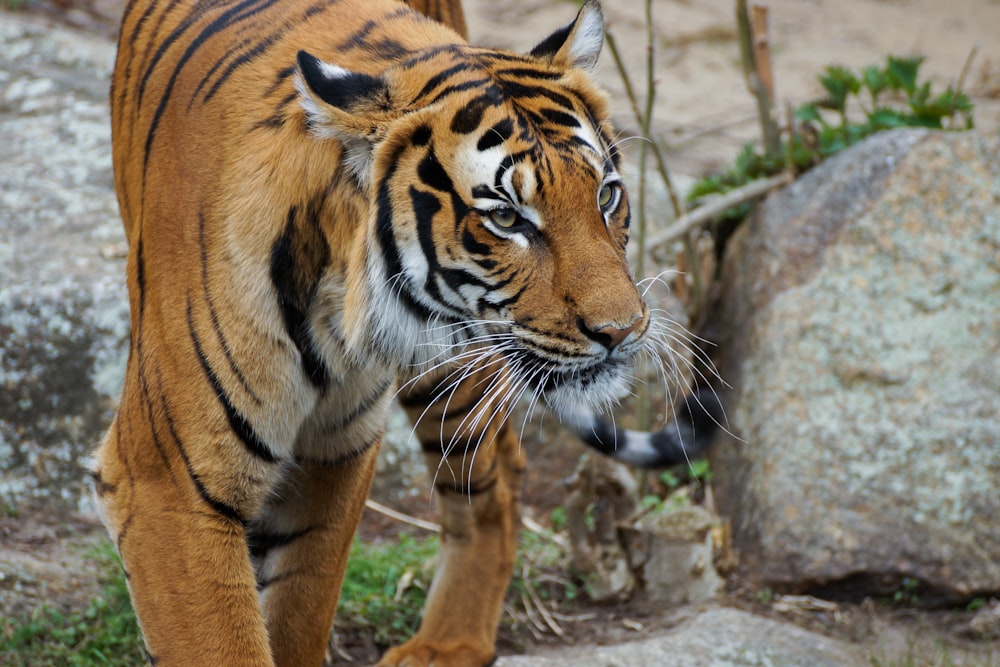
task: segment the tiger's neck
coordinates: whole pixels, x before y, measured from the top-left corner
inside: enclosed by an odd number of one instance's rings
[[[425,308],[413,299],[405,276],[385,264],[380,247],[369,229],[362,252],[356,252],[350,259],[344,304],[343,330],[346,347],[361,361],[369,359],[409,374],[443,361],[460,350],[461,342],[456,332],[458,328]]]

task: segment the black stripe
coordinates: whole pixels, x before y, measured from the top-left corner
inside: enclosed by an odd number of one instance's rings
[[[467,69],[467,64],[463,62],[442,71],[429,79],[421,91],[415,97],[409,105],[412,106],[423,97],[430,94],[434,89],[441,85],[452,76]],[[484,83],[489,80],[483,78],[480,82]]]
[[[301,573],[297,570],[285,572],[274,576],[268,579],[260,580],[257,581],[257,590],[260,592],[272,585],[280,582],[292,576],[299,574]]]
[[[172,481],[176,486],[177,482],[168,456],[156,427],[157,420],[155,414],[147,369],[143,334],[144,320],[140,319],[138,329],[135,333],[134,349],[138,383],[141,396],[140,409],[145,407],[145,418],[150,430],[151,439],[163,465],[163,469],[167,471]],[[116,437],[120,438],[120,419],[116,419]],[[153,365],[154,373],[157,366]],[[130,350],[130,357],[134,351]]]
[[[424,291],[428,296],[457,317],[461,317],[462,313],[447,304],[434,277],[441,274],[443,270],[437,256],[437,251],[433,235],[433,216],[442,209],[439,199],[434,195],[410,186],[409,193],[416,221],[418,240],[428,265],[428,271],[424,285]],[[441,169],[440,175],[447,180],[447,176]]]
[[[512,67],[499,69],[495,70],[495,75],[499,77],[508,77],[529,78],[544,81],[556,81],[562,78],[564,74],[558,71],[549,71],[526,67]]]
[[[574,116],[563,111],[547,108],[543,108],[540,112],[543,117],[549,121],[558,125],[568,127],[581,127],[579,120]],[[596,151],[597,149],[591,146],[578,137],[573,137],[585,145],[592,148]]]
[[[303,370],[310,383],[315,387],[322,390],[328,385],[330,374],[325,362],[315,350],[307,320],[307,312],[315,295],[322,271],[328,264],[330,255],[329,244],[320,227],[318,208],[319,204],[313,204],[306,213],[306,225],[297,225],[298,209],[294,206],[290,207],[287,215],[285,229],[272,246],[270,261],[270,277],[274,285],[286,332],[299,352]]]
[[[195,486],[197,492],[204,502],[210,506],[215,512],[225,518],[245,526],[246,521],[238,510],[234,507],[213,497],[208,491],[200,477],[194,469],[181,439],[177,432],[173,417],[165,397],[161,393],[160,400],[163,414],[171,437],[176,445],[189,477]],[[158,437],[151,424],[154,437]]]
[[[520,299],[527,287],[526,283],[520,287],[513,295],[497,302],[492,302],[487,300],[485,295],[479,299],[480,311],[484,311],[487,306],[492,309],[502,309],[516,302]],[[509,283],[516,275],[516,271],[508,281]]]
[[[474,482],[470,481],[464,483],[459,480],[452,480],[452,482],[439,482],[435,484],[435,488],[442,494],[459,493],[470,496],[482,494],[492,489],[500,478],[497,474],[497,459],[493,459],[489,468],[480,479]]]
[[[466,81],[452,86],[449,86],[440,91],[426,106],[431,106],[436,103],[449,96],[458,93],[482,87],[492,83],[491,79],[487,78]]]
[[[451,131],[458,134],[470,134],[481,126],[483,116],[488,108],[499,106],[501,101],[498,95],[499,91],[494,87],[489,87],[478,97],[466,103],[453,115],[450,126]]]
[[[421,125],[415,130],[411,136],[411,143],[415,146],[423,146],[429,143],[432,135],[432,131],[430,127],[426,125]]]
[[[100,497],[103,497],[104,495],[116,493],[118,489],[117,485],[110,484],[104,481],[99,471],[91,471],[89,474],[94,484],[95,493]]]
[[[464,248],[471,254],[486,255],[490,255],[492,251],[492,247],[486,244],[479,242],[468,228],[463,230],[461,241]]]
[[[453,189],[453,184],[451,179],[441,165],[432,148],[418,165],[417,174],[422,182],[432,188],[444,192],[451,192]]]
[[[340,430],[353,422],[374,408],[387,392],[394,378],[390,377],[380,383],[370,395],[366,396],[347,414],[328,426],[332,430]]]
[[[387,162],[389,167],[379,187],[376,199],[376,232],[387,274],[386,279],[394,284],[398,279],[399,285],[395,292],[403,306],[416,318],[426,321],[434,317],[435,313],[415,299],[412,294],[410,283],[403,270],[401,257],[394,235],[394,221],[389,183],[394,176],[404,146],[401,146]]]
[[[279,129],[284,127],[287,117],[286,109],[299,98],[297,92],[292,92],[280,101],[276,106],[273,113],[268,117],[255,123],[254,128],[273,129]]]
[[[338,467],[358,458],[372,447],[379,443],[383,437],[383,433],[379,433],[371,441],[364,444],[358,449],[349,452],[338,458],[332,460],[320,459],[309,457],[295,457],[296,464],[300,466],[313,465],[327,467]]]
[[[505,79],[499,85],[507,96],[520,102],[538,97],[544,97],[554,102],[558,106],[572,110],[575,108],[570,98],[545,87],[539,86],[531,86],[524,83]]]
[[[310,527],[289,533],[273,532],[253,532],[252,528],[248,530],[247,543],[250,556],[255,559],[266,558],[270,551],[287,546],[311,532],[314,528]]]
[[[206,26],[202,31],[187,47],[175,66],[152,118],[147,134],[143,158],[143,192],[145,188],[145,180],[153,142],[161,119],[165,111],[175,85],[184,67],[198,49],[214,34],[236,22],[257,14],[278,1],[276,0],[244,0],[237,5],[229,9]],[[146,83],[154,68],[156,63],[168,44],[178,38],[190,25],[190,21],[186,21],[165,40],[151,64],[147,67],[147,71],[140,88],[140,99]],[[261,6],[253,7],[257,2],[263,2]]]
[[[346,51],[353,48],[367,49],[375,41],[370,38],[371,33],[377,28],[386,26],[386,24],[402,17],[414,18],[415,14],[409,7],[402,7],[390,13],[380,17],[376,20],[369,20],[359,30],[335,47],[335,51]]]
[[[435,484],[435,489],[443,495],[454,494],[461,494],[467,496],[474,496],[483,494],[493,489],[498,481],[498,476],[495,476],[485,482],[480,481],[476,484],[461,485],[457,483],[451,484],[444,482],[439,482]]]
[[[196,356],[215,394],[221,405],[233,432],[252,455],[267,463],[277,463],[279,459],[275,456],[266,443],[257,435],[249,421],[232,404],[216,373],[210,364],[203,350],[195,328],[191,301],[189,299],[187,307],[187,319],[190,337],[194,346]]]
[[[204,103],[209,102],[237,68],[251,62],[264,53],[276,42],[283,36],[283,30],[277,34],[267,38],[258,43],[254,48],[235,59],[231,62],[204,96]]]
[[[477,144],[477,150],[482,151],[488,150],[508,140],[513,135],[513,123],[509,118],[505,118],[494,125],[485,132]]]
[[[487,185],[481,184],[472,187],[471,194],[474,199],[480,199],[482,198],[495,200],[499,202],[505,202],[506,200],[496,193],[494,189]]]
[[[199,212],[198,216],[199,224],[199,244],[201,248],[201,269],[204,298],[209,311],[213,329],[218,339],[230,369],[248,395],[259,405],[262,401],[253,390],[248,381],[236,363],[227,339],[223,332],[211,293],[209,285],[208,260],[208,250],[205,237],[205,218],[203,213]]]
[[[190,111],[196,99],[204,87],[229,58],[234,57],[237,51],[246,47],[253,43],[251,38],[246,38],[234,44],[226,51],[222,57],[217,60],[197,85],[188,102],[187,110]]]

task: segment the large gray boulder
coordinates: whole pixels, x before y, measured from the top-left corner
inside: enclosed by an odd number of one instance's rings
[[[0,506],[14,508],[33,500],[75,508],[83,490],[80,461],[96,446],[120,389],[129,326],[121,246],[123,235],[112,188],[107,89],[115,48],[105,39],[89,37],[10,15],[0,18],[0,179]]]
[[[659,637],[607,646],[587,646],[580,649],[561,649],[551,655],[508,657],[499,659],[496,667],[656,667],[668,665],[678,667],[859,667],[870,664],[863,651],[849,644],[778,621],[759,617],[743,611],[727,608],[709,608]]]
[[[780,589],[888,591],[920,585],[916,593],[966,597],[1000,590],[1000,382],[1000,140],[995,136],[899,131],[874,137],[818,167],[767,201],[729,243],[723,268],[722,295],[708,335],[719,342],[721,375],[733,386],[728,411],[736,439],[727,439],[714,453],[715,489],[721,511],[731,519],[734,542],[750,580]]]

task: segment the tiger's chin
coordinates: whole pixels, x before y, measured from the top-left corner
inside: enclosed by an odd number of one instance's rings
[[[550,376],[540,388],[546,403],[562,421],[582,412],[599,412],[608,411],[628,393],[632,383],[631,364],[626,361],[616,360],[609,360],[582,370]]]

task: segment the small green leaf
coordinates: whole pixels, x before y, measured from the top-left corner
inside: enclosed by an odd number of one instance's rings
[[[796,119],[811,122],[824,122],[818,110],[814,104],[806,104],[795,110],[794,115]]]
[[[908,124],[906,118],[896,110],[889,108],[877,108],[868,117],[869,123],[877,130],[882,130],[903,127]]]
[[[825,73],[819,77],[819,81],[827,92],[827,98],[821,101],[820,105],[843,113],[846,108],[847,95],[856,93],[860,90],[861,82],[851,71],[844,67],[835,65],[825,67]]]
[[[911,95],[916,92],[917,86],[916,84],[919,68],[924,59],[922,56],[907,58],[892,56],[887,56],[887,70],[889,77],[889,85],[896,90],[904,90]]]
[[[645,509],[656,509],[662,505],[662,500],[659,496],[655,495],[645,495],[641,500],[641,506]]]
[[[690,472],[692,477],[706,481],[711,481],[713,476],[708,459],[699,459],[690,462]]]
[[[676,489],[680,484],[680,479],[669,470],[664,470],[659,477],[660,481],[670,490]]]
[[[873,101],[877,99],[878,95],[885,90],[888,84],[886,72],[877,66],[867,66],[862,71],[862,82],[872,95]]]

